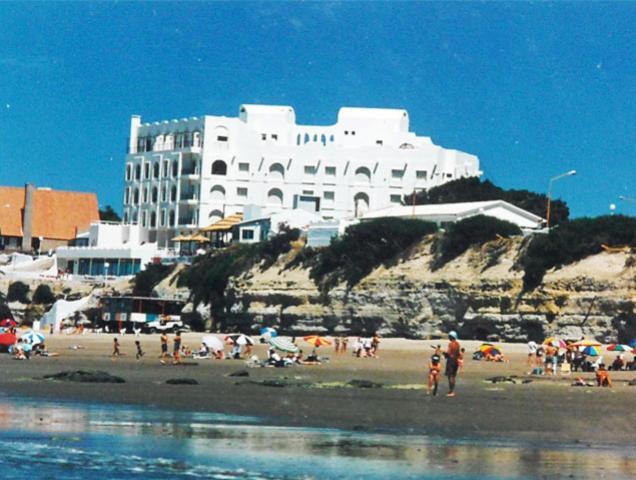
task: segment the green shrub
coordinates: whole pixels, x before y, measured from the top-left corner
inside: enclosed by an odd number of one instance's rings
[[[487,180],[482,182],[478,177],[470,177],[452,181],[425,191],[417,192],[415,199],[415,204],[432,204],[466,202],[494,200],[504,200],[539,216],[545,218],[547,206],[547,196],[525,190],[506,190],[499,187]],[[556,225],[567,221],[569,216],[569,209],[566,203],[558,199],[553,199],[551,203],[551,224]],[[406,195],[403,202],[410,206],[413,202],[412,195]]]
[[[314,260],[310,275],[315,282],[322,287],[323,291],[328,290],[342,281],[346,281],[347,285],[351,287],[356,284],[378,266],[387,263],[429,234],[434,233],[437,229],[436,225],[432,223],[414,219],[386,218],[380,218],[371,221],[359,223],[348,228],[342,237],[333,239],[328,247],[321,249]]]
[[[521,231],[517,225],[493,217],[482,215],[478,215],[461,220],[452,224],[439,242],[437,246],[433,263],[433,268],[439,268],[445,264],[461,255],[473,245],[481,245],[489,241],[494,240],[499,237],[509,237],[517,235],[521,235]]]
[[[34,292],[33,297],[33,303],[38,304],[50,304],[54,303],[56,299],[49,285],[45,284],[40,284]]]
[[[134,280],[133,295],[135,296],[150,297],[155,286],[170,274],[173,270],[174,266],[159,264],[148,264],[145,270],[139,272],[135,275]]]
[[[601,252],[603,244],[610,246],[636,246],[636,218],[617,215],[591,218],[582,218],[571,221],[554,228],[547,234],[538,234],[533,237],[521,259],[520,263],[524,270],[524,290],[531,290],[537,287],[541,282],[546,271],[552,268],[564,266]]]
[[[28,294],[30,290],[29,286],[23,283],[18,281],[19,282],[14,282],[9,285],[7,296],[7,302],[13,302],[17,301],[23,304],[29,304]]]

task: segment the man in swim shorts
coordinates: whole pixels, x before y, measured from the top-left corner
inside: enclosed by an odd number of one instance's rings
[[[461,353],[461,348],[459,343],[457,340],[457,334],[454,330],[449,333],[449,344],[447,350],[444,354],[446,358],[446,369],[445,373],[448,379],[449,387],[448,397],[452,397],[455,396],[455,391],[456,379],[459,366],[459,360]]]

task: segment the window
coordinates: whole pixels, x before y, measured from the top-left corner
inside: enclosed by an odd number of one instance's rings
[[[238,187],[237,190],[237,196],[242,197],[247,197],[248,193],[248,189],[245,187]]]
[[[347,135],[349,134],[349,131],[344,131],[344,134]]]
[[[153,178],[158,180],[160,171],[160,166],[158,162],[157,162],[153,164]]]
[[[162,175],[165,179],[168,175],[169,167],[169,163],[166,159],[163,163],[163,170]]]
[[[227,136],[223,136],[219,135],[218,137],[217,135],[217,141],[222,142],[226,142],[228,141],[228,137]]]
[[[141,176],[141,165],[139,164],[138,163],[135,167],[135,180],[140,180]]]
[[[150,165],[149,163],[145,163],[144,168],[144,179],[148,179],[150,176]]]
[[[152,192],[151,199],[152,197],[152,203],[154,203],[156,204],[158,200],[158,189],[155,187],[153,187]]]
[[[239,163],[238,167],[240,172],[249,172],[249,163]]]
[[[396,204],[401,204],[401,195],[397,194],[393,194],[391,195],[390,196],[390,202]]]
[[[212,175],[226,175],[227,173],[227,166],[225,162],[221,160],[216,160],[212,165],[212,172],[211,170]]]
[[[139,189],[136,188],[134,191],[133,200],[133,204],[137,205],[139,204],[140,196]]]
[[[311,165],[308,165],[304,167],[304,173],[307,175],[315,175],[315,166]]]
[[[417,170],[416,173],[416,178],[426,180],[427,178],[427,171],[425,170]]]
[[[261,136],[262,141],[266,141],[267,137],[267,134],[266,133],[262,133]]]
[[[252,229],[242,229],[241,232],[241,239],[244,240],[253,240],[254,238],[254,230]]]
[[[129,203],[130,199],[130,188],[126,188],[125,193],[124,204],[127,205]]]
[[[156,227],[156,212],[152,211],[150,215],[150,227],[152,228]]]
[[[161,187],[161,200],[162,202],[166,202],[167,200],[167,185],[166,187],[165,185]]]
[[[129,163],[126,167],[126,180],[128,181],[132,179],[132,165],[130,164]]]
[[[174,210],[171,210],[169,214],[169,224],[170,226],[174,226],[176,225],[176,221],[175,212]]]
[[[178,174],[179,164],[178,160],[174,160],[172,164],[172,177],[175,178],[176,178]]]
[[[448,178],[452,178],[453,177],[452,173],[450,173],[446,174],[447,179]]]
[[[171,193],[170,198],[171,196],[171,202],[175,202],[177,198],[177,188],[176,186],[172,186],[171,189]]]
[[[394,168],[391,172],[391,174],[392,178],[396,179],[400,179],[403,178],[404,172],[403,170],[395,169]]]
[[[351,131],[351,135],[355,135],[357,133],[355,131]]]
[[[160,223],[161,226],[165,226],[166,224],[166,211],[167,210],[163,209],[161,210]]]
[[[303,190],[302,193],[304,195],[313,195],[314,193],[314,191],[312,190]]]
[[[147,187],[143,189],[143,203],[148,203],[148,196],[149,191],[148,187]]]
[[[331,201],[335,200],[335,192],[331,191],[325,191],[323,195],[325,200]]]
[[[147,213],[148,212],[144,211],[142,213],[142,226],[145,227],[147,226]]]
[[[336,176],[336,167],[331,167],[327,166],[329,167],[325,167],[325,174],[328,176]]]
[[[383,146],[383,140],[376,140],[376,144],[381,146],[382,144]]]
[[[277,141],[278,139],[278,135],[276,134],[272,134],[271,137],[274,141]]]

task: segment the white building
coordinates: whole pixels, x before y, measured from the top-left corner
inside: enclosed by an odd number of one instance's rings
[[[58,267],[74,275],[89,276],[124,276],[133,275],[144,269],[147,264],[165,253],[159,251],[157,243],[150,243],[146,241],[147,232],[138,225],[128,225],[105,222],[93,222],[88,232],[78,235],[78,239],[85,240],[84,245],[78,246],[58,247],[56,251]]]
[[[375,210],[399,203],[403,195],[459,178],[480,175],[478,157],[437,146],[427,137],[419,137],[409,130],[409,118],[406,110],[359,108],[340,108],[336,124],[328,126],[296,125],[294,109],[287,106],[242,105],[236,118],[208,116],[141,124],[140,116],[132,116],[129,149],[125,170],[124,223],[137,223],[148,229],[150,242],[158,241],[160,247],[168,246],[175,235],[204,227],[227,215],[242,212],[244,205],[259,205],[271,211],[301,208],[318,212],[324,220],[358,216],[369,210]]]
[[[489,201],[467,202],[440,204],[432,204],[409,206],[394,206],[366,213],[361,217],[362,221],[386,217],[415,218],[436,223],[440,225],[457,222],[463,219],[478,215],[490,216],[516,224],[523,231],[535,231],[543,228],[544,219],[534,214],[502,200],[493,200]]]

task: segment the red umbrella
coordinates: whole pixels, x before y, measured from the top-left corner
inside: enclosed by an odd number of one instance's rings
[[[17,326],[17,324],[14,319],[8,318],[6,318],[0,321],[0,327],[13,327]]]
[[[0,335],[0,351],[4,351],[8,350],[8,348],[16,343],[16,335],[11,333],[3,333],[1,334]]]

